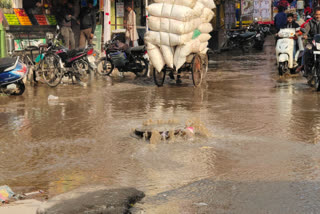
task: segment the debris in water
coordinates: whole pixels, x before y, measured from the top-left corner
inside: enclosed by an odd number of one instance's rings
[[[156,144],[162,141],[169,140],[167,141],[171,142],[175,141],[177,137],[182,137],[186,139],[192,140],[195,135],[201,135],[207,137],[211,136],[210,132],[207,129],[201,121],[197,120],[191,120],[187,121],[185,126],[180,125],[180,121],[175,119],[165,120],[153,120],[149,119],[149,120],[143,122],[143,126],[134,130],[134,134],[139,137],[145,140],[150,140],[150,144]]]
[[[48,98],[48,100],[58,100],[60,98],[58,97],[53,95],[49,95]]]
[[[0,186],[0,202],[3,203],[8,203],[10,198],[14,197],[15,195],[15,194],[11,189],[9,186],[5,185],[4,186]]]

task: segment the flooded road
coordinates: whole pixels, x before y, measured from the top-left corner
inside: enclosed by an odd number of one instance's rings
[[[0,184],[7,184],[16,191],[31,191],[41,189],[47,191],[51,196],[65,192],[86,184],[103,184],[116,187],[134,187],[146,193],[146,199],[138,207],[150,213],[319,213],[320,179],[320,94],[307,86],[304,79],[297,77],[279,80],[276,71],[273,41],[268,39],[263,52],[255,52],[244,54],[240,52],[224,53],[211,59],[211,64],[206,83],[200,88],[192,87],[191,81],[187,80],[180,86],[166,82],[164,87],[160,88],[155,87],[151,79],[137,80],[127,76],[110,84],[110,80],[100,79],[96,80],[93,85],[87,87],[65,84],[53,89],[46,86],[28,87],[24,95],[20,97],[0,97]],[[171,142],[152,144],[133,137],[132,130],[142,125],[147,119],[158,120],[177,120],[182,124],[191,119],[200,120],[213,136]],[[49,95],[57,96],[59,100],[48,100]]]

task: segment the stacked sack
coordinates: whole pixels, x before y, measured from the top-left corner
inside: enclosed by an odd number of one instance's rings
[[[171,68],[179,69],[186,61],[187,56],[193,53],[198,53],[205,54],[207,51],[208,41],[211,37],[209,34],[213,29],[210,22],[214,16],[212,9],[216,8],[213,0],[154,0],[155,3],[152,4],[147,7],[150,17],[148,19],[148,25],[150,29],[145,36],[145,40],[148,52],[151,62],[157,71],[161,71],[165,65]]]

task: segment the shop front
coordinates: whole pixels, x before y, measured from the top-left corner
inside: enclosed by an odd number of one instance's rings
[[[45,39],[47,32],[55,32],[56,27],[57,23],[56,17],[51,13],[52,9],[52,0],[47,0],[40,2],[33,0],[2,0],[0,6],[3,16],[3,26],[7,34],[11,34],[14,36],[15,50],[22,50],[26,47],[31,45],[36,46],[47,41]]]

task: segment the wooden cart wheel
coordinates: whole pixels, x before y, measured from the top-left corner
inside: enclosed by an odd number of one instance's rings
[[[154,67],[153,70],[153,75],[155,84],[159,87],[162,87],[165,79],[166,73],[166,68],[162,69],[159,73]]]
[[[191,69],[192,75],[193,83],[195,87],[199,86],[201,84],[202,80],[202,64],[201,57],[197,54],[196,54],[193,59],[192,64],[192,71]]]
[[[202,58],[202,79],[205,79],[206,78],[209,67],[208,68],[209,64],[209,59],[207,54],[205,54]]]

